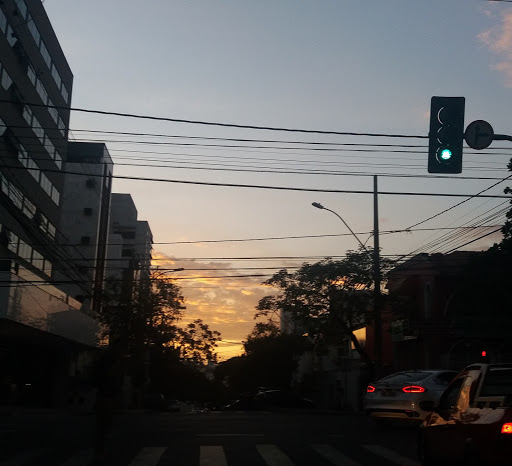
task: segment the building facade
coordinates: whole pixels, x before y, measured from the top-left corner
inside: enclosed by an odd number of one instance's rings
[[[393,362],[395,370],[408,369],[440,368],[459,370],[468,365],[485,359],[492,362],[506,362],[512,355],[508,343],[509,328],[512,323],[507,278],[508,263],[502,264],[486,253],[458,251],[450,254],[418,254],[390,272],[388,282],[389,296],[388,317],[390,321],[389,343],[393,356]]]
[[[62,196],[65,180],[62,172],[66,159],[67,143],[73,75],[40,0],[5,0],[0,3],[0,271],[2,286],[0,290],[0,364],[3,368],[0,378],[0,402],[45,405],[55,405],[63,402],[73,380],[80,377],[84,355],[96,345],[97,322],[82,311],[82,304],[61,288],[62,281],[74,280],[72,259],[60,246],[60,225]]]
[[[77,281],[62,287],[66,292],[82,303],[82,310],[93,316],[101,310],[102,298],[107,270],[107,253],[110,224],[110,205],[112,186],[113,163],[107,148],[103,143],[69,142],[67,157],[63,196],[61,196],[61,214],[60,225],[62,233],[62,247],[68,256],[73,258],[73,271]],[[62,270],[61,275],[66,277],[66,270]]]

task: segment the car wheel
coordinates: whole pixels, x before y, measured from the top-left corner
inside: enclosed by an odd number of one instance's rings
[[[419,434],[418,441],[418,456],[421,466],[434,466],[435,462],[432,457],[427,443],[423,434]]]

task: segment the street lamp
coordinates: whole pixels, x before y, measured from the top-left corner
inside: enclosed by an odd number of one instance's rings
[[[380,378],[382,370],[382,352],[383,348],[382,343],[382,327],[381,304],[381,295],[380,288],[381,284],[380,275],[380,260],[378,224],[377,184],[377,180],[374,176],[374,239],[373,262],[374,297],[374,336],[376,371],[376,376]],[[368,250],[358,237],[341,216],[333,210],[326,208],[321,204],[313,201],[312,205],[319,209],[326,210],[336,215],[344,224],[366,252],[370,254]]]
[[[348,229],[350,232],[356,239],[364,250],[368,253],[370,253],[369,252],[366,247],[350,227],[340,215],[334,211],[325,207],[321,204],[317,202],[313,202],[312,205],[317,208],[320,209],[326,210],[332,213],[338,217],[344,224]]]

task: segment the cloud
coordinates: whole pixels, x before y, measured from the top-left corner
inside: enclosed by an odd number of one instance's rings
[[[223,341],[218,344],[217,350],[220,361],[241,354],[243,349],[242,342],[252,330],[255,324],[254,315],[256,311],[255,307],[260,299],[267,294],[272,293],[272,289],[260,284],[267,277],[251,277],[251,272],[238,269],[229,262],[213,261],[203,261],[196,259],[180,260],[157,251],[153,251],[153,265],[163,271],[184,268],[170,272],[168,276],[175,279],[185,298],[186,309],[181,324],[184,325],[196,319],[201,319],[213,330],[220,331]]]
[[[512,88],[512,9],[504,11],[500,23],[488,30],[482,32],[477,37],[497,58],[497,62],[491,65],[491,69],[501,72],[505,78],[505,86]]]

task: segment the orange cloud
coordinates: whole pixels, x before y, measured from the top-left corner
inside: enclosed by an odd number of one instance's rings
[[[255,308],[259,300],[270,292],[269,287],[260,284],[266,277],[243,277],[245,271],[239,270],[230,263],[222,262],[191,260],[182,261],[157,251],[153,251],[153,265],[161,270],[182,268],[185,270],[172,272],[167,275],[176,280],[176,284],[180,287],[185,298],[186,309],[181,324],[185,325],[195,319],[201,319],[213,330],[220,331],[223,340],[218,344],[217,352],[220,360],[224,360],[241,354],[243,350],[242,342],[252,330],[256,321],[254,320]]]
[[[512,9],[504,11],[500,23],[488,30],[481,33],[477,36],[480,41],[486,45],[491,52],[497,56],[498,62],[491,65],[491,68],[502,73],[505,77],[505,87],[512,87]]]

